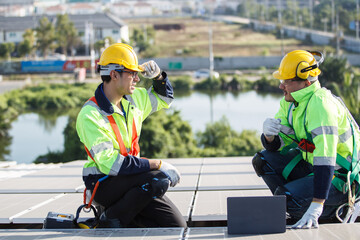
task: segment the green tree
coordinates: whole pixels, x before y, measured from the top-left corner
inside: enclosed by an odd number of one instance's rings
[[[30,54],[31,50],[32,50],[32,46],[30,42],[27,40],[23,40],[22,43],[21,41],[17,47],[17,51],[20,57],[23,57],[29,54]]]
[[[254,155],[257,151],[261,150],[261,146],[260,138],[255,131],[244,130],[241,134],[231,129],[230,125],[226,117],[222,117],[219,121],[212,123],[207,124],[204,133],[197,133],[197,138],[198,146],[203,150],[201,155],[210,157],[221,156],[239,156]]]
[[[69,50],[71,50],[80,43],[80,39],[78,37],[77,30],[75,27],[73,22],[69,20],[68,14],[60,15],[61,14],[57,15],[57,19],[55,27],[56,35],[56,39],[58,44],[61,48],[62,49],[62,53],[67,56],[68,49]]]
[[[23,41],[19,43],[17,47],[17,51],[20,57],[23,57],[27,55],[32,55],[34,52],[34,48],[36,40],[35,38],[35,34],[34,30],[30,29],[28,29],[24,32],[23,37]]]
[[[116,43],[115,42],[115,41],[112,37],[108,36],[109,37],[106,37],[102,40],[100,40],[94,43],[94,47],[95,51],[98,51],[96,52],[101,53],[101,49],[105,47],[105,43],[107,40],[109,45]]]
[[[346,58],[327,57],[324,62],[320,67],[322,74],[319,78],[321,85],[326,87],[332,91],[336,95],[342,98],[346,105],[354,116],[357,121],[360,121],[360,98],[359,94],[360,80],[360,76],[355,74],[351,66],[349,66]]]
[[[331,56],[327,56],[322,64],[321,63],[320,69],[322,70],[322,74],[319,78],[319,80],[322,85],[322,86],[327,87],[331,84],[334,83],[339,84],[337,85],[342,86],[344,82],[345,76],[344,74],[347,72],[349,73],[353,72],[352,68],[348,65],[347,60],[346,58],[340,58]]]
[[[182,120],[178,111],[168,114],[164,111],[159,111],[148,118],[144,123],[142,129],[140,144],[141,152],[142,156],[150,158],[169,158],[192,157],[197,155],[197,149],[191,127],[188,122]]]
[[[195,83],[194,88],[194,89],[203,90],[216,90],[221,89],[221,85],[222,83],[220,78],[214,78],[210,79],[210,77],[200,82]]]
[[[45,17],[44,17],[39,20],[39,24],[37,28],[35,29],[36,33],[37,43],[37,47],[41,52],[44,58],[46,58],[50,50],[53,50],[55,47],[54,43],[56,38],[55,29],[52,23]]]
[[[0,46],[0,57],[8,59],[11,59],[11,54],[15,49],[15,44],[11,42],[4,42],[6,43],[1,43]]]
[[[155,31],[153,27],[145,27],[144,25],[143,29],[135,28],[132,35],[131,39],[132,45],[133,45],[138,48],[137,50],[139,54],[140,54],[148,50],[148,49],[153,47],[153,44],[150,43],[154,41],[155,33]]]

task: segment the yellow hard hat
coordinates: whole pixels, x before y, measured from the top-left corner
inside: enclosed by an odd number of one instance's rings
[[[320,63],[321,64],[323,60],[323,56],[321,52],[315,51],[296,50],[289,53],[284,56],[277,71],[273,72],[273,77],[277,79],[284,80],[292,79],[296,77],[304,80],[308,79],[309,76],[314,77],[318,76],[321,72],[319,68]],[[320,56],[320,60],[317,62],[314,55]]]
[[[105,66],[109,64],[116,64],[124,67],[133,71],[141,72],[144,71],[140,68],[139,68],[137,56],[135,52],[132,47],[126,44],[122,43],[115,43],[110,46],[104,50],[102,54],[98,63],[98,65],[103,66]]]

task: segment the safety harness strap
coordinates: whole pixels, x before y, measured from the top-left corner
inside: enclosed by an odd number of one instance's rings
[[[119,130],[115,121],[115,120],[112,115],[108,115],[110,116],[107,116],[109,120],[111,126],[114,132],[118,143],[120,148],[120,153],[124,156],[128,156],[128,153],[126,149],[125,145],[123,141]]]
[[[350,180],[350,185],[354,180],[357,181],[360,185],[360,177],[359,173],[360,169],[360,165],[358,165],[353,169],[352,170],[352,164],[343,157],[341,155],[337,154],[337,156],[336,161],[339,166],[348,171],[351,171]],[[346,182],[339,178],[341,175],[345,180],[346,178],[346,174],[342,174],[335,171],[335,176],[333,180],[332,179],[332,183],[339,191],[343,192],[347,192],[348,188],[347,190]]]
[[[293,141],[290,145],[284,146],[282,150],[280,152],[281,155],[287,155],[288,152],[292,149],[297,148],[298,145],[294,142]]]
[[[286,166],[283,170],[282,173],[282,175],[287,181],[288,177],[297,164],[302,160],[302,154],[300,153],[296,155]]]

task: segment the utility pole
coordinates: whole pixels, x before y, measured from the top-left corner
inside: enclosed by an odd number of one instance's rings
[[[335,7],[334,0],[331,0],[331,16],[332,32],[336,31],[335,30]]]
[[[265,0],[265,7],[264,5],[265,11],[265,21],[268,21],[269,17],[268,12],[268,0]]]
[[[244,6],[246,17],[246,18],[251,19],[251,17],[250,10],[251,10],[249,6],[248,0],[245,0]]]
[[[90,51],[91,75],[92,78],[95,78],[95,59],[94,42],[94,33],[93,24],[91,21],[89,24],[89,37]]]
[[[303,24],[302,16],[300,13],[299,18],[299,29],[301,29]]]
[[[336,54],[338,58],[340,55],[340,37],[339,22],[339,16],[337,12],[336,17]]]
[[[209,76],[211,87],[211,91],[212,89],[213,76],[214,66],[213,45],[212,43],[213,33],[212,25],[213,15],[213,6],[214,0],[212,0],[211,3],[210,7],[209,24],[209,68],[210,76]],[[210,122],[212,123],[214,122],[213,117],[213,106],[212,91],[210,94]]]
[[[89,50],[90,34],[89,22],[85,22],[85,32],[84,37],[85,43],[84,41],[85,45],[85,55],[88,56],[90,52]]]
[[[277,0],[278,10],[278,19],[280,27],[280,31],[281,43],[281,55],[284,56],[284,51],[283,36],[284,31],[283,29],[282,20],[281,7],[280,0]]]
[[[359,0],[357,0],[356,7],[356,18],[355,22],[356,32],[356,39],[359,39]]]
[[[257,20],[258,20],[258,1],[256,0],[255,1],[253,0],[255,2],[254,7],[255,11],[254,12],[254,19]]]
[[[327,32],[327,27],[328,19],[326,18],[322,18],[321,21],[322,22],[324,23],[324,32]]]
[[[295,0],[293,0],[293,4],[294,18],[294,26],[297,26],[297,1]]]
[[[265,21],[265,7],[263,3],[259,4],[259,7],[261,12],[261,16],[259,20],[264,21]]]
[[[309,5],[310,19],[310,29],[313,30],[313,1],[311,0],[309,0]]]
[[[213,43],[212,45],[213,36],[212,22],[213,14],[213,2],[211,2],[210,10],[209,21],[209,29],[208,27],[209,35],[209,65],[210,77],[210,81],[212,81],[214,68],[214,63],[213,48]]]

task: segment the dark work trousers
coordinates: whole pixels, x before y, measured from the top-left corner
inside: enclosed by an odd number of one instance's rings
[[[313,199],[314,183],[314,176],[309,174],[313,173],[312,165],[303,160],[298,163],[289,176],[287,180],[282,176],[282,172],[285,167],[299,152],[297,151],[289,151],[289,153],[285,155],[281,155],[280,152],[272,152],[265,150],[260,153],[264,156],[266,163],[263,168],[265,173],[261,176],[271,191],[275,195],[286,195],[287,199],[287,211],[293,218],[301,218],[307,210]],[[329,192],[328,198],[325,202],[323,212],[320,218],[323,219],[327,219],[335,217],[336,209],[342,204],[348,202],[348,195],[341,192],[336,189],[332,183]]]
[[[186,227],[186,222],[176,206],[165,195],[162,197],[154,198],[152,191],[145,191],[141,186],[150,182],[154,178],[166,178],[165,174],[160,171],[150,171],[148,172],[131,175],[121,175],[112,177],[112,176],[100,183],[94,198],[96,202],[105,207],[106,215],[109,218],[116,218],[120,220],[121,224],[125,227]]]

